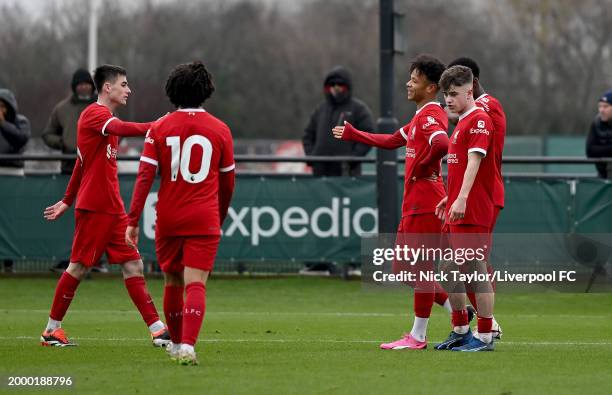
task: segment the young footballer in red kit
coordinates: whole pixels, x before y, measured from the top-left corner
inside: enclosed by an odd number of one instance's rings
[[[448,144],[447,128],[448,124],[446,112],[436,100],[439,89],[438,81],[445,67],[440,60],[428,55],[419,55],[410,66],[411,77],[407,83],[408,99],[416,103],[417,111],[411,121],[393,134],[375,134],[358,131],[348,123],[343,127],[333,128],[334,137],[342,139],[355,141],[387,149],[394,149],[406,146],[405,182],[401,222],[398,229],[397,243],[417,242],[420,246],[417,234],[431,236],[440,234],[442,224],[435,214],[435,206],[446,194],[440,173],[440,164],[442,157],[446,155]],[[427,347],[426,332],[433,303],[437,303],[451,312],[448,296],[442,287],[435,281],[424,281],[418,275],[414,288],[414,322],[412,330],[397,341],[381,344],[381,349],[423,349]],[[433,271],[433,262],[419,262],[418,272]]]
[[[125,231],[126,243],[137,246],[139,232],[138,223],[148,194],[159,168],[161,180],[156,209],[157,215],[155,230],[156,253],[165,278],[164,301],[164,311],[172,342],[168,345],[167,350],[171,358],[184,365],[198,365],[194,348],[204,318],[206,305],[206,284],[209,274],[212,270],[220,239],[221,227],[228,210],[234,187],[234,164],[232,135],[227,125],[203,109],[202,105],[215,91],[210,73],[200,61],[177,66],[171,73],[166,84],[166,93],[170,100],[178,109],[156,122],[146,136],[139,170],[129,215],[129,225]]]
[[[49,346],[74,346],[75,344],[68,339],[61,324],[80,282],[105,252],[111,264],[120,264],[128,293],[149,328],[154,346],[162,346],[169,343],[169,334],[161,321],[147,289],[143,274],[143,264],[138,251],[125,245],[124,232],[128,219],[120,196],[117,169],[117,149],[119,137],[134,136],[143,136],[151,124],[126,122],[117,119],[112,113],[119,107],[125,105],[130,94],[125,70],[119,66],[104,65],[95,69],[94,80],[98,93],[98,101],[88,106],[81,114],[77,128],[77,161],[64,197],[61,201],[45,209],[44,216],[47,220],[56,220],[71,206],[76,196],[75,221],[75,230],[69,266],[62,275],[57,285],[47,326],[41,336],[41,344]]]
[[[471,70],[464,66],[452,66],[441,75],[440,86],[444,94],[446,103],[450,111],[459,115],[459,120],[450,139],[447,161],[448,165],[448,193],[445,216],[445,227],[449,232],[449,237],[452,248],[481,248],[485,250],[485,259],[490,238],[491,226],[494,215],[494,195],[496,171],[494,149],[495,145],[493,122],[484,110],[475,104],[473,94],[473,76]],[[493,302],[493,293],[492,284],[488,281],[478,281],[471,285],[476,286],[476,299],[478,307],[478,337],[473,336],[469,328],[468,314],[465,303],[465,293],[451,293],[450,298],[453,310],[452,315],[453,330],[445,341],[435,346],[439,350],[468,351],[490,351],[494,349],[492,336]],[[466,267],[474,268],[480,273],[486,273],[486,260],[472,260]]]
[[[504,189],[504,184],[502,174],[502,160],[506,131],[506,116],[500,101],[485,91],[480,82],[480,69],[476,61],[467,57],[460,57],[451,62],[448,67],[456,65],[462,65],[471,69],[473,76],[473,85],[475,101],[476,106],[481,107],[489,116],[493,122],[494,132],[494,155],[496,172],[495,177],[495,187],[493,192],[494,212],[490,232],[492,234],[494,230],[496,222],[500,212],[504,207],[505,196]],[[493,316],[493,325],[492,332],[494,338],[501,339],[502,333],[501,328]],[[473,292],[467,292],[468,297],[473,306],[477,308],[477,301]],[[492,273],[492,267],[489,263],[487,266],[489,273]]]

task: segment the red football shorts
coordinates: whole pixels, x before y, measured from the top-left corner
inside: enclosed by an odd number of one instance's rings
[[[100,259],[103,253],[106,253],[109,263],[114,264],[122,264],[131,261],[139,260],[140,256],[138,251],[128,246],[125,242],[125,231],[128,225],[128,218],[126,214],[110,214],[77,209],[75,212],[75,230],[70,260],[72,262],[77,262],[89,267],[95,265]]]
[[[434,213],[409,215],[402,217],[397,233],[395,244],[401,248],[405,246],[415,249],[424,248],[439,248],[440,244],[440,236],[442,225],[441,220],[437,218]],[[423,257],[416,262],[410,262],[394,260],[392,270],[394,273],[407,272],[414,273],[417,277],[415,282],[409,282],[408,285],[415,287],[415,291],[424,292],[430,292],[433,288],[433,282],[428,282],[420,280],[420,272],[434,271],[434,260]]]
[[[205,271],[212,271],[220,240],[220,235],[209,236],[164,236],[156,237],[156,253],[161,270],[168,273],[177,272],[182,272],[185,266]]]
[[[433,213],[408,215],[401,218],[400,224],[398,228],[398,234],[404,233],[405,234],[416,234],[420,233],[429,234],[440,234],[442,227],[442,221]]]

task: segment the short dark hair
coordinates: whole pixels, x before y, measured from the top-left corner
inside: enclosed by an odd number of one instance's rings
[[[444,93],[452,86],[462,86],[468,84],[472,84],[473,80],[473,75],[469,67],[458,65],[453,66],[445,70],[440,79],[439,85]]]
[[[199,61],[190,63],[177,65],[171,72],[167,80],[165,88],[166,94],[170,100],[176,107],[191,108],[200,106],[212,95],[215,90],[212,78],[212,76],[203,63]]]
[[[416,70],[426,76],[427,79],[432,83],[437,85],[446,67],[439,59],[433,56],[425,54],[421,54],[415,58],[412,62],[410,66],[410,73]]]
[[[119,75],[126,76],[127,74],[126,70],[120,66],[112,65],[105,64],[100,66],[95,69],[94,74],[94,83],[97,91],[101,93],[102,92],[102,88],[105,82],[114,82]]]
[[[467,57],[459,57],[450,63],[448,67],[454,66],[458,65],[467,67],[471,70],[474,77],[479,79],[480,73],[480,69],[477,63],[474,59]]]

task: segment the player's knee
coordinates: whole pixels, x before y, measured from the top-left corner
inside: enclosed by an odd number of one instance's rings
[[[77,280],[82,280],[87,274],[89,272],[89,268],[82,264],[77,262],[70,262],[68,267],[65,271]]]
[[[195,282],[201,282],[205,284],[208,278],[210,272],[192,268],[186,267],[184,273],[184,279],[185,285]]]
[[[143,270],[143,264],[141,260],[137,260],[139,261],[133,261],[127,262],[122,265],[122,271],[124,278],[126,278],[138,276],[142,276],[144,275]]]

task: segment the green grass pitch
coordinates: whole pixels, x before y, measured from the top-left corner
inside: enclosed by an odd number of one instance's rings
[[[497,296],[496,316],[504,331],[504,338],[493,353],[470,354],[435,351],[431,346],[449,333],[448,315],[438,306],[434,306],[429,332],[430,347],[423,351],[382,351],[377,348],[381,341],[394,340],[411,327],[412,296],[409,290],[377,291],[363,290],[360,283],[326,279],[294,278],[234,280],[215,278],[208,283],[206,317],[197,350],[201,365],[196,367],[179,366],[171,362],[162,350],[151,347],[146,328],[132,305],[120,278],[99,278],[82,282],[63,326],[80,347],[64,349],[41,347],[38,338],[46,322],[56,279],[0,278],[0,393],[25,393],[30,391],[6,387],[7,376],[71,376],[75,385],[65,393],[139,394],[227,393],[263,394],[280,393],[346,393],[519,394],[612,393],[612,294],[501,294]],[[148,284],[157,306],[161,310],[162,281],[150,278]],[[64,392],[53,388],[52,393]]]

